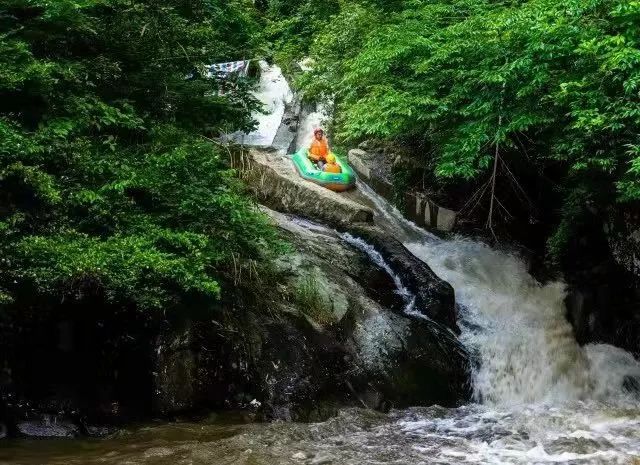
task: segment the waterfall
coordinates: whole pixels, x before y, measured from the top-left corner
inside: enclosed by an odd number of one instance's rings
[[[393,280],[396,288],[396,293],[403,298],[405,303],[404,312],[408,314],[414,313],[414,309],[416,298],[404,285],[398,275],[393,271],[388,263],[384,259],[380,253],[371,245],[359,238],[357,238],[348,233],[344,233],[340,235],[343,240],[348,243],[367,254],[371,260],[385,271]]]
[[[460,339],[471,353],[477,354],[478,362],[472,374],[475,400],[491,405],[504,406],[522,404],[546,403],[555,405],[578,401],[627,402],[637,405],[637,400],[623,388],[630,379],[640,379],[640,365],[631,355],[620,349],[604,344],[592,344],[582,347],[575,340],[571,326],[565,317],[565,285],[560,282],[541,284],[529,274],[525,260],[513,253],[492,248],[480,242],[456,237],[446,240],[440,239],[409,222],[392,206],[366,186],[360,185],[361,190],[375,208],[376,221],[399,237],[413,254],[425,262],[442,278],[454,287],[460,311],[462,333]]]
[[[262,109],[253,113],[252,117],[257,123],[256,129],[248,134],[240,131],[224,136],[223,140],[250,146],[268,147],[273,144],[284,115],[286,106],[292,102],[293,94],[288,83],[281,70],[277,65],[269,65],[265,60],[259,62],[261,75],[258,87],[253,93],[256,98],[262,105]]]

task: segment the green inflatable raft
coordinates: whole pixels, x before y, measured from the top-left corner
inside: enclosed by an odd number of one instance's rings
[[[299,175],[306,180],[310,181],[334,191],[339,192],[345,191],[354,187],[356,179],[353,171],[349,165],[340,157],[333,154],[336,158],[336,162],[340,167],[342,172],[338,174],[319,171],[313,162],[308,157],[308,149],[305,148],[298,151],[292,157],[293,163]]]

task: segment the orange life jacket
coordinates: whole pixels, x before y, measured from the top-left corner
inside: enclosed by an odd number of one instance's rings
[[[341,169],[339,165],[336,163],[327,163],[324,168],[325,173],[326,172],[339,174],[340,172],[341,174]]]
[[[309,150],[309,157],[314,161],[325,160],[327,155],[329,154],[329,148],[327,139],[323,137],[320,141],[314,137]]]

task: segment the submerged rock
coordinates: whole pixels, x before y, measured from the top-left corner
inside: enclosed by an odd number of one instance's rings
[[[119,430],[115,427],[112,426],[90,425],[85,426],[86,433],[89,437],[98,438],[103,438],[113,434]]]
[[[39,419],[19,422],[16,426],[17,431],[20,436],[28,438],[73,438],[80,435],[80,429],[77,425],[70,421],[62,419],[44,417]]]
[[[626,376],[623,381],[623,388],[626,392],[634,394],[636,397],[640,398],[640,377]]]

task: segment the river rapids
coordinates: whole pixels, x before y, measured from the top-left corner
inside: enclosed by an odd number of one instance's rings
[[[108,440],[61,442],[20,442],[0,450],[0,463],[60,465],[64,464],[245,465],[333,465],[510,464],[640,464],[640,394],[635,390],[640,376],[640,365],[629,353],[605,344],[578,346],[564,315],[564,289],[561,283],[540,284],[528,274],[525,262],[516,255],[467,239],[441,240],[413,226],[365,186],[359,186],[375,207],[378,222],[455,287],[462,332],[460,339],[475,360],[473,371],[474,402],[457,408],[430,407],[391,411],[388,415],[361,409],[345,409],[336,417],[322,423],[308,424],[293,423],[249,424],[234,418],[215,418],[211,422],[164,424],[122,432]]]
[[[322,423],[308,424],[289,423],[251,424],[236,418],[213,418],[211,422],[162,424],[132,429],[105,440],[25,442],[10,443],[0,448],[0,464],[61,464],[246,465],[293,465],[550,464],[640,464],[640,364],[629,353],[605,344],[578,346],[565,315],[563,283],[540,284],[528,273],[526,263],[515,254],[464,238],[440,239],[404,220],[397,211],[365,186],[359,188],[374,207],[378,224],[406,244],[407,248],[455,288],[461,331],[460,341],[472,355],[473,402],[457,408],[430,407],[394,410],[387,414],[360,409],[345,409],[336,417]]]

